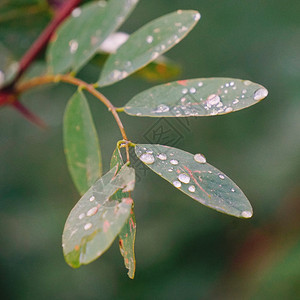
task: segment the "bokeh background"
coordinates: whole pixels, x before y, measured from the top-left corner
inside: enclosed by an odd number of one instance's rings
[[[134,195],[137,224],[136,254],[137,264],[136,278],[132,281],[127,277],[117,242],[99,259],[90,265],[73,270],[64,261],[61,246],[61,235],[67,215],[79,198],[69,176],[63,152],[62,137],[62,120],[65,104],[75,89],[69,86],[59,85],[39,88],[23,96],[24,103],[49,124],[48,130],[42,130],[29,123],[9,107],[0,109],[0,299],[263,299],[300,299],[300,154],[300,101],[300,2],[291,0],[214,1],[194,0],[185,1],[173,0],[141,0],[135,11],[121,29],[130,33],[150,20],[178,9],[195,9],[201,12],[202,18],[194,30],[166,55],[182,65],[181,79],[204,77],[228,77],[248,79],[263,85],[270,91],[267,99],[248,109],[223,116],[204,118],[191,118],[185,126],[173,119],[172,124],[182,136],[177,146],[192,153],[203,152],[208,161],[233,179],[247,195],[254,209],[254,216],[249,220],[238,219],[216,212],[198,204],[149,171],[138,170],[139,178]],[[20,57],[49,20],[50,14],[44,0],[0,0],[0,40],[16,59]],[[99,133],[105,170],[108,170],[110,157],[120,135],[111,115],[97,100],[88,98]],[[139,78],[131,77],[111,87],[103,89],[103,93],[117,106],[122,106],[135,94],[155,84]],[[145,142],[145,135],[158,119],[138,118],[122,115],[129,137],[135,142]],[[78,75],[88,81],[96,81],[100,67],[90,64]]]

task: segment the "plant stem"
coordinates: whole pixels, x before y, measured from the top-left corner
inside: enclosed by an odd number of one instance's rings
[[[10,85],[10,87],[13,86],[36,57],[47,44],[52,34],[57,28],[59,25],[71,12],[82,0],[69,0],[58,12],[55,17],[44,30],[38,38],[29,49],[22,58],[19,63],[19,71],[17,76],[14,80]]]
[[[123,125],[120,119],[116,109],[112,103],[101,93],[97,90],[95,88],[93,84],[89,84],[81,80],[70,75],[44,75],[46,76],[37,77],[29,80],[23,83],[17,84],[15,91],[17,95],[23,93],[28,90],[37,86],[42,85],[49,83],[65,82],[82,88],[86,90],[91,94],[101,101],[108,109],[113,115],[120,130],[122,136],[125,141],[128,141],[128,139]],[[129,161],[129,149],[127,144],[126,147],[127,161]]]

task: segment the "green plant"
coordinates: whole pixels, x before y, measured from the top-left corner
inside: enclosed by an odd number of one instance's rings
[[[70,1],[65,4],[58,15],[16,67],[12,69],[10,73],[2,74],[2,88],[0,96],[0,104],[10,104],[19,110],[33,122],[42,125],[41,121],[27,110],[18,100],[23,93],[37,86],[49,83],[63,82],[78,86],[77,90],[68,103],[64,118],[64,142],[67,161],[72,178],[81,198],[72,210],[66,222],[63,235],[63,247],[65,258],[68,264],[74,267],[89,263],[97,258],[108,249],[118,235],[120,248],[130,278],[134,278],[135,268],[134,246],[136,231],[136,226],[131,195],[135,182],[135,171],[130,166],[130,148],[134,148],[137,157],[152,170],[187,195],[205,205],[221,212],[246,219],[252,216],[252,208],[246,197],[236,184],[220,171],[207,163],[205,157],[201,154],[194,155],[178,149],[162,145],[136,144],[128,139],[118,113],[122,112],[139,117],[193,117],[220,115],[243,109],[258,102],[267,96],[267,90],[262,86],[247,80],[227,78],[201,78],[171,82],[151,88],[133,97],[124,107],[117,108],[97,89],[115,83],[127,77],[151,63],[157,63],[157,58],[179,42],[187,35],[200,19],[200,14],[196,11],[177,11],[152,21],[131,35],[126,42],[106,59],[98,82],[90,84],[74,76],[81,69],[96,55],[103,45],[112,39],[115,33],[137,4],[138,0],[111,0],[107,3],[103,1],[91,2],[79,8],[73,8],[81,1]],[[94,124],[84,92],[88,92],[97,98],[110,110],[121,132],[122,140],[118,141],[112,156],[110,171],[103,175],[100,148]],[[48,65],[48,74],[21,81],[21,77],[34,58],[48,41],[52,35],[46,54]],[[64,18],[65,22],[53,33]],[[126,157],[123,161],[122,149]],[[71,11],[71,16],[66,19]]]

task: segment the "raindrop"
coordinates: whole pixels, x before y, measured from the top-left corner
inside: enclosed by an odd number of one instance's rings
[[[193,193],[194,191],[195,193],[195,187],[196,186],[192,185],[188,187],[188,190]]]
[[[167,158],[166,154],[162,153],[156,156],[161,160],[166,160]]]
[[[181,187],[181,183],[178,181],[174,181],[173,184],[176,188],[180,188]]]
[[[263,88],[258,89],[256,92],[255,90],[254,96],[254,100],[259,101],[265,98],[268,94],[268,93],[267,89]]]
[[[157,52],[153,52],[151,56],[151,60],[152,58],[153,60],[157,58],[159,55],[159,53]]]
[[[145,153],[140,156],[140,160],[141,160],[146,164],[150,164],[154,163],[155,160],[152,154],[146,153]]]
[[[174,169],[170,168],[169,167],[168,172],[173,172],[173,170]]]
[[[232,112],[233,110],[233,108],[231,107],[227,107],[225,110],[226,113]]]
[[[76,40],[72,40],[69,42],[70,52],[72,54],[73,54],[77,51],[78,47],[78,42]]]
[[[171,109],[167,106],[168,105],[163,104],[160,104],[160,106],[159,104],[157,108],[154,112],[160,113],[167,112]]]
[[[169,162],[173,165],[178,165],[178,161],[174,159],[173,159]]]
[[[203,85],[203,82],[199,82],[198,85],[200,87],[204,86]]]
[[[81,14],[81,10],[78,6],[78,8],[76,8],[71,12],[73,13],[71,13],[74,18],[76,18],[80,16]]]
[[[186,100],[186,98],[184,97],[182,98],[181,99],[181,103],[184,103]]]
[[[233,104],[237,104],[239,101],[240,100],[236,99],[233,101]]]
[[[88,223],[84,225],[84,230],[88,230],[92,227],[92,223]]]
[[[234,82],[232,82],[234,81],[230,82],[230,86],[234,86]]]
[[[96,206],[92,208],[87,212],[87,216],[92,216],[96,214],[98,210],[98,209]]]
[[[201,154],[195,154],[194,156],[194,160],[199,163],[206,163],[206,158]]]
[[[187,174],[183,173],[179,174],[178,178],[181,182],[186,183],[186,184],[190,182],[190,178]]]
[[[252,217],[252,212],[250,211],[243,211],[241,214],[242,217],[247,218],[248,218]]]
[[[249,86],[251,83],[251,81],[247,80],[245,80],[244,83],[244,85]]]
[[[95,200],[95,196],[91,196],[89,199],[90,203],[91,202]]]
[[[244,88],[242,91],[243,94],[246,94],[247,92],[246,88],[245,90]]]
[[[235,189],[233,188],[232,187],[231,192],[235,192]]]
[[[222,174],[217,175],[219,176],[219,178],[223,180],[223,179],[226,177]]]
[[[197,21],[201,18],[201,17],[200,13],[198,13],[194,15],[194,20]]]
[[[149,44],[153,42],[153,36],[149,35],[149,37],[148,35],[146,39],[147,43],[149,43]]]
[[[224,93],[227,94],[228,92],[227,88],[225,91],[224,89]]]
[[[188,89],[184,88],[183,90],[182,88],[182,94],[187,94],[188,93]]]
[[[215,94],[210,94],[212,95],[208,96],[207,101],[207,105],[211,106],[214,105],[218,104],[220,102],[220,98],[219,96]]]
[[[229,87],[229,83],[227,83],[226,82],[225,87]]]
[[[85,215],[84,213],[81,213],[78,218],[81,220],[82,219],[86,216]]]
[[[196,91],[197,90],[193,87],[191,88],[190,89],[190,93],[194,94]]]

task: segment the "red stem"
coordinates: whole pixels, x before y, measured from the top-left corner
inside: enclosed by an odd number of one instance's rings
[[[29,66],[36,57],[43,49],[47,44],[53,33],[61,23],[82,0],[68,0],[57,13],[53,20],[49,24],[44,30],[38,38],[24,55],[19,63],[19,71],[17,76],[14,80],[10,85],[12,88],[24,72]]]

